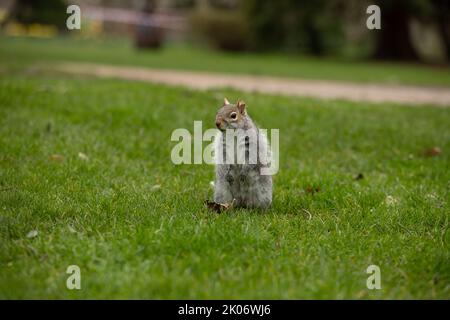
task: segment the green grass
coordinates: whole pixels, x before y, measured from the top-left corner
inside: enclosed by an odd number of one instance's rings
[[[134,82],[18,72],[0,76],[0,298],[289,298],[450,298],[449,204],[450,158],[450,109],[425,106],[417,107],[361,104],[339,101],[331,102],[243,93],[225,90],[200,92]],[[254,119],[264,128],[280,128],[280,170],[275,179],[273,207],[266,212],[237,210],[220,215],[206,211],[202,201],[213,196],[208,183],[213,179],[213,167],[208,165],[172,165],[169,154],[175,143],[170,141],[171,131],[183,127],[193,131],[193,120],[204,120],[204,128],[212,127],[216,109],[225,93],[229,99],[244,98]],[[82,291],[66,290],[66,268],[73,263],[81,268]],[[366,268],[373,263],[381,267],[382,290],[368,290]],[[421,156],[422,149],[439,145],[443,154],[430,158]],[[36,238],[26,238],[30,230],[38,230]],[[63,161],[51,160],[53,154],[63,155]],[[390,205],[384,201],[390,195],[397,201]],[[77,156],[80,151],[90,159],[85,162]],[[362,180],[353,180],[358,173],[365,175]],[[318,187],[318,193],[307,192]]]
[[[9,68],[20,67],[26,62],[31,64],[35,62],[42,63],[68,61],[91,62],[109,64],[130,65],[157,68],[222,72],[236,74],[250,74],[312,79],[347,81],[363,83],[377,83],[440,86],[450,87],[450,74],[448,66],[431,66],[408,64],[398,64],[361,61],[352,61],[345,59],[330,58],[320,59],[303,56],[275,54],[230,54],[215,52],[184,45],[169,45],[164,49],[156,51],[139,51],[134,49],[131,43],[121,40],[85,40],[69,38],[41,39],[19,38],[11,38],[3,36],[0,39],[0,61],[8,61]]]

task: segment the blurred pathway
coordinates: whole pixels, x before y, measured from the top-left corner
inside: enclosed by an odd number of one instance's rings
[[[154,69],[150,69],[139,67],[129,67],[79,63],[66,63],[58,66],[57,70],[69,73],[94,75],[100,77],[109,77],[188,87],[194,89],[207,89],[221,87],[227,87],[244,91],[295,96],[301,96],[328,99],[342,99],[363,102],[390,102],[408,104],[430,104],[450,107],[450,88],[406,86],[382,84],[362,84],[346,82],[338,82],[315,80],[304,80],[264,76],[236,75],[212,73]]]

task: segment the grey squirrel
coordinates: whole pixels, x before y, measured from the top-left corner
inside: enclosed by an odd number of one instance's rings
[[[246,105],[242,100],[233,105],[225,97],[223,106],[218,110],[215,121],[219,132],[215,139],[215,168],[214,203],[223,204],[246,208],[268,208],[272,202],[272,176],[261,174],[262,169],[270,166],[269,144],[265,135],[260,132],[246,111]]]

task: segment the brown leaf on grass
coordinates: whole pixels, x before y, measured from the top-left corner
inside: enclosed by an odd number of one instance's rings
[[[309,194],[313,194],[312,195],[321,191],[320,188],[321,187],[309,186],[305,188],[305,192]]]
[[[217,212],[215,213],[220,213],[223,211],[230,209],[234,205],[235,199],[232,199],[234,200],[230,203],[225,203],[223,204],[214,202],[214,201],[205,200],[204,204],[208,209]]]
[[[434,147],[426,149],[422,152],[422,155],[425,157],[432,157],[439,156],[442,152],[440,148],[436,146],[434,146]]]
[[[56,154],[52,154],[49,158],[51,161],[60,162],[64,160],[64,157],[62,155]]]

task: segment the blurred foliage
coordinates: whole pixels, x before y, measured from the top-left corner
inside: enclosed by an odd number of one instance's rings
[[[221,50],[230,51],[240,51],[249,49],[249,30],[245,18],[239,11],[217,10],[199,10],[191,15],[190,20],[191,27],[194,33],[195,34],[205,39],[213,47]]]
[[[448,58],[450,58],[450,8],[448,0],[377,0],[375,3],[382,9],[381,20],[383,28],[376,33],[376,45],[374,53],[374,57],[379,59],[398,60],[420,60],[420,56],[417,53],[411,38],[411,34],[410,23],[413,18],[423,22],[437,24],[439,31],[439,35],[446,49]]]
[[[339,1],[311,0],[290,0],[270,1],[244,0],[243,10],[248,21],[251,34],[251,45],[257,49],[264,50],[270,50],[274,49],[292,51],[298,51],[307,52],[316,55],[321,55],[330,52],[344,42],[342,24],[340,20]]]
[[[191,9],[195,6],[196,2],[195,0],[172,0],[170,3],[172,8],[179,9]]]
[[[208,0],[208,7],[193,13],[191,17],[191,25],[195,33],[202,36],[215,47],[224,50],[242,50],[249,49],[259,51],[276,51],[305,52],[316,55],[334,52],[344,43],[342,24],[339,20],[339,9],[335,1],[315,0],[305,0],[299,1],[291,0],[269,1],[245,0],[240,2],[219,0]]]
[[[179,9],[189,13],[190,26],[195,35],[204,39],[213,47],[221,50],[234,51],[250,50],[255,51],[273,51],[311,54],[316,56],[343,54],[350,52],[353,57],[370,57],[387,60],[413,61],[426,60],[420,51],[422,43],[418,37],[418,33],[411,30],[411,24],[419,22],[424,26],[431,26],[438,45],[430,46],[428,52],[437,52],[442,61],[450,60],[450,0],[444,0],[258,0],[170,0],[170,8]],[[17,23],[25,26],[24,30],[35,24],[53,26],[65,31],[66,9],[67,4],[65,0],[16,0],[4,24]],[[136,37],[136,44],[140,47],[159,47],[164,39],[162,30],[147,28],[144,23],[138,22]],[[377,4],[381,9],[382,30],[367,30],[365,26],[366,9],[369,4]],[[118,7],[146,6],[150,3],[161,5],[162,1],[143,0],[126,4],[116,0],[97,1],[99,5]],[[24,33],[13,24],[9,29],[13,33]]]
[[[437,23],[439,32],[443,42],[445,48],[447,59],[450,60],[450,1],[446,0],[430,0],[433,6],[433,10],[431,14],[431,20],[433,20]]]
[[[9,14],[5,22],[9,22],[14,21],[25,25],[38,24],[54,25],[60,30],[65,30],[65,24],[67,16],[66,11],[67,6],[63,0],[41,0],[37,1],[31,0],[16,0],[13,5]]]
[[[445,48],[447,57],[450,58],[450,13],[448,0],[334,0],[244,0],[240,1],[228,0],[197,0],[197,8],[192,15],[191,24],[195,33],[203,37],[216,48],[227,50],[276,51],[308,53],[316,56],[342,54],[351,50],[361,57],[371,56],[378,59],[393,60],[408,60],[417,61],[423,58],[416,52],[418,43],[413,42],[411,32],[411,22],[418,21],[424,25],[435,25],[440,40]],[[366,10],[369,4],[377,4],[381,9],[382,30],[367,30],[365,23],[367,16]]]
[[[236,9],[239,7],[238,2],[239,1],[233,0],[208,0],[209,4],[214,8],[221,9]]]

